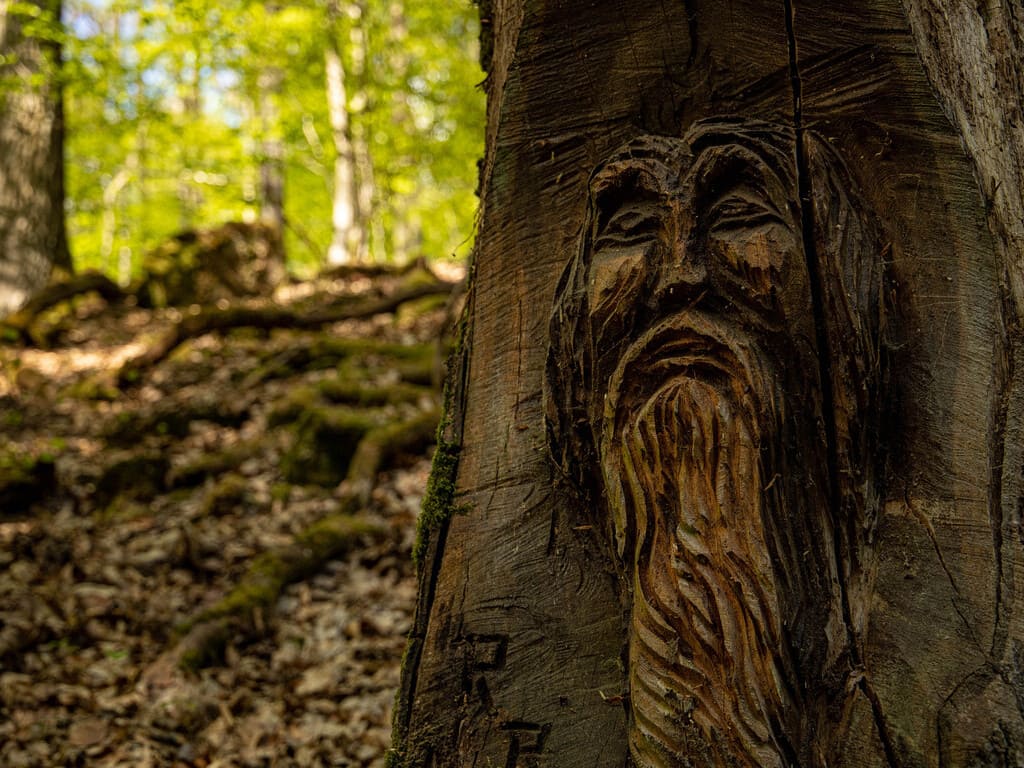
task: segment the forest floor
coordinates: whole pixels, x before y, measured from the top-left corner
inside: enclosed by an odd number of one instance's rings
[[[452,309],[440,293],[405,303],[396,310],[307,330],[239,328],[188,340],[163,360],[130,372],[131,365],[161,333],[206,308],[145,309],[88,295],[50,311],[35,324],[46,348],[13,340],[0,344],[0,766],[383,766],[390,736],[390,717],[416,594],[411,553],[439,407],[438,374]],[[297,310],[387,297],[415,278],[413,273],[369,276],[353,272],[343,278],[290,285],[277,304]]]

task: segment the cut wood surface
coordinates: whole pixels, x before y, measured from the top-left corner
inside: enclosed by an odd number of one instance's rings
[[[661,4],[508,1],[489,5],[488,144],[482,171],[482,217],[467,317],[466,376],[456,387],[457,472],[451,504],[464,514],[442,515],[423,550],[419,610],[403,680],[394,762],[402,766],[526,765],[593,766],[952,766],[1013,765],[1024,760],[1021,595],[1021,415],[1017,335],[1020,331],[1020,9],[1008,4],[762,2]]]

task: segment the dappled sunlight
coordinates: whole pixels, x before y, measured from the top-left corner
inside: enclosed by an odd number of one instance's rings
[[[145,343],[139,339],[127,343],[92,349],[74,349],[63,351],[52,351],[29,349],[19,351],[18,355],[21,360],[21,367],[35,370],[48,378],[57,379],[73,374],[87,372],[116,370],[128,360],[140,354],[145,348]]]

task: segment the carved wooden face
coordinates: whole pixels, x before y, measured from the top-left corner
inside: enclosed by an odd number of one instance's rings
[[[579,252],[559,285],[548,370],[548,415],[562,467],[590,490],[607,517],[630,617],[631,750],[639,766],[682,765],[693,758],[697,741],[708,765],[776,766],[817,760],[827,746],[814,743],[818,715],[843,698],[842,677],[854,631],[845,613],[840,560],[853,544],[837,526],[837,516],[863,512],[836,504],[838,498],[860,499],[855,492],[836,494],[832,469],[841,467],[860,482],[861,441],[848,428],[862,400],[832,379],[856,365],[864,328],[851,308],[865,293],[856,281],[866,271],[841,261],[863,240],[836,241],[808,230],[798,207],[794,135],[765,123],[700,126],[683,139],[643,136],[616,153],[591,176],[589,211]],[[808,702],[794,669],[815,670],[827,702]],[[823,173],[822,190],[836,188],[837,173]],[[810,153],[818,170],[822,155]],[[817,286],[811,272],[826,276]]]
[[[640,143],[643,150],[633,144],[596,171],[591,180],[592,219],[585,254],[589,313],[600,325],[594,328],[595,344],[604,336],[609,343],[621,329],[605,325],[626,306],[649,305],[655,312],[707,303],[722,311],[735,304],[737,314],[752,313],[761,322],[784,323],[787,317],[806,318],[810,301],[800,219],[791,199],[796,191],[755,158],[744,157],[737,147],[728,147],[692,161],[681,140],[647,137]],[[652,156],[657,147],[665,153],[660,157]]]

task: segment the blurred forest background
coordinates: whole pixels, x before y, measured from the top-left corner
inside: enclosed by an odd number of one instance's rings
[[[306,0],[289,4],[256,0],[0,0],[0,765],[20,768],[63,766],[354,766],[380,768],[387,764],[392,707],[416,596],[416,522],[451,506],[451,488],[428,479],[432,462],[452,462],[452,448],[435,449],[445,358],[455,344],[475,221],[477,162],[484,141],[478,10],[467,0]]]
[[[9,13],[24,15],[27,34],[57,40],[63,47],[62,81],[65,102],[66,206],[69,242],[76,269],[97,268],[125,284],[140,273],[142,256],[175,232],[232,221],[281,220],[290,268],[306,276],[329,260],[405,261],[417,257],[465,257],[471,240],[476,162],[482,151],[482,96],[477,56],[478,18],[470,2],[436,3],[395,0],[314,0],[286,3],[244,0],[64,0],[63,25],[55,25],[36,4],[11,2]],[[23,87],[15,66],[3,87]]]

